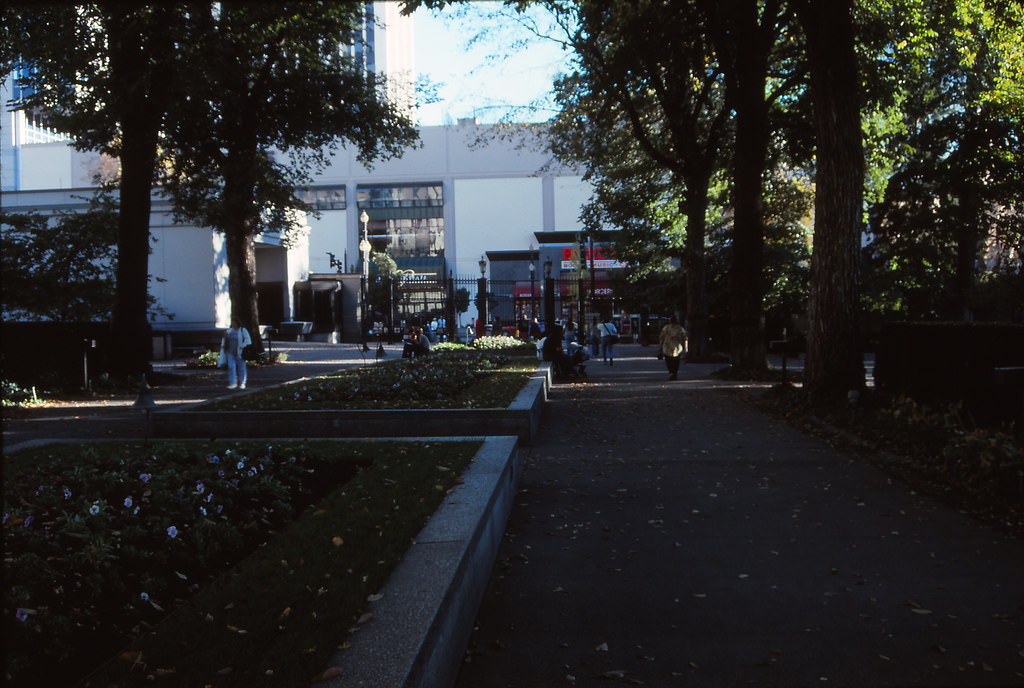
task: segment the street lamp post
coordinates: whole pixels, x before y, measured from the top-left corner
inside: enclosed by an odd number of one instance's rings
[[[554,315],[554,288],[552,274],[552,262],[549,257],[544,263],[544,295],[545,317],[545,335],[550,334],[553,330],[555,318]]]
[[[478,297],[477,302],[479,322],[482,330],[478,330],[478,335],[486,334],[487,316],[487,281],[486,277],[487,263],[486,256],[481,254],[481,258],[478,263],[481,276],[478,281]]]
[[[362,258],[361,297],[361,317],[360,326],[362,349],[365,352],[369,350],[366,340],[367,308],[366,305],[368,284],[369,268],[368,264],[371,247],[368,237],[368,226],[369,216],[365,209],[360,214],[359,219],[362,224],[362,237],[359,243],[359,248]]]
[[[529,319],[531,323],[536,314],[535,283],[535,273],[536,267],[534,262],[532,259],[529,265],[530,279],[530,312]]]

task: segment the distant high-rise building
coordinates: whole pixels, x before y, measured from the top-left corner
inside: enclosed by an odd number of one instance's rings
[[[401,6],[398,2],[368,2],[359,35],[351,47],[352,54],[361,59],[366,71],[386,78],[388,99],[411,114],[415,104],[414,92],[416,81],[413,18],[401,13]]]

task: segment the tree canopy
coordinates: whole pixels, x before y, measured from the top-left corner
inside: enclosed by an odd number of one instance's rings
[[[225,233],[233,318],[237,317],[253,332],[258,325],[255,280],[254,240],[260,233],[286,234],[296,221],[295,211],[308,208],[296,195],[343,140],[353,143],[364,163],[379,157],[398,155],[418,138],[409,118],[387,99],[383,78],[367,72],[352,47],[358,27],[365,16],[362,5],[326,2],[303,3],[301,13],[276,4],[228,2],[205,8],[203,15],[195,17],[196,37],[185,59],[192,69],[204,76],[170,117],[163,154],[166,164],[162,183],[174,201],[178,215]]]

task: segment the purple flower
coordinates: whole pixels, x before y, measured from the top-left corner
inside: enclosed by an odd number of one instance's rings
[[[178,529],[174,525],[168,527],[166,532],[169,537],[173,539],[177,537],[178,533]]]
[[[206,488],[204,484],[201,480],[197,480],[195,486],[195,490],[196,494],[200,494],[200,495],[204,493]]]
[[[139,479],[144,483],[148,483],[152,478],[152,474],[148,473],[144,473],[140,474]]]
[[[139,596],[141,600],[146,601],[150,600],[149,599],[149,595],[145,592],[141,592]]]
[[[71,498],[72,494],[72,492],[66,487],[63,488],[63,493],[64,497],[66,500]]]
[[[209,457],[208,455],[208,462],[211,463],[216,464],[220,463],[220,459],[218,456],[214,455],[210,455]]]
[[[132,506],[133,502],[132,498],[133,497],[129,496],[124,499],[124,503],[123,503],[125,508],[129,508]]]
[[[102,509],[96,501],[89,507],[89,513],[92,515],[98,515]]]
[[[29,515],[24,519],[23,526],[27,528],[28,527],[29,527],[34,520],[34,516],[33,515]]]
[[[18,608],[16,611],[16,619],[21,622],[26,622],[30,614],[29,610],[22,608]]]

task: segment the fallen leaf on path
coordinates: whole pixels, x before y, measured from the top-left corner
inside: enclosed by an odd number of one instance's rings
[[[342,675],[342,669],[339,667],[329,667],[322,672],[311,679],[311,683],[316,683],[325,681]]]

